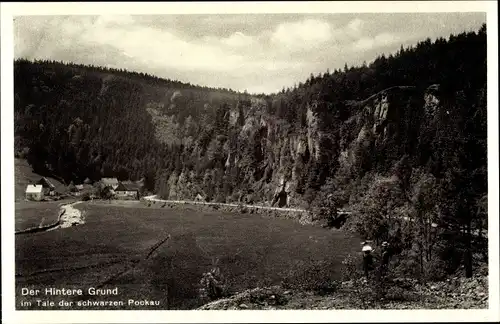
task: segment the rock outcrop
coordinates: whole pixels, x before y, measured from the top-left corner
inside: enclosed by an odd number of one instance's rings
[[[173,172],[168,179],[168,199],[185,199],[192,198],[205,187],[210,187],[212,182],[218,177],[232,178],[236,172],[243,176],[241,183],[234,189],[232,198],[228,197],[226,202],[253,201],[266,205],[276,204],[283,207],[291,207],[304,206],[303,194],[300,190],[300,182],[305,180],[308,164],[319,162],[323,150],[329,150],[327,139],[332,138],[316,113],[317,105],[314,101],[307,104],[306,126],[299,131],[292,129],[290,125],[269,113],[264,99],[252,98],[246,106],[231,106],[224,116],[228,120],[230,138],[214,136],[204,152],[196,142],[184,141],[183,145],[190,147],[194,159],[202,159],[205,155],[211,162],[221,157],[223,170],[218,171],[214,168],[207,170],[200,181],[192,171]],[[338,136],[333,139],[340,150],[338,161],[340,165],[351,165],[356,163],[356,150],[373,148],[383,156],[386,150],[390,149],[413,134],[418,134],[421,123],[430,121],[440,108],[439,85],[432,85],[427,89],[421,89],[411,86],[395,86],[379,92],[363,100],[345,102],[351,114],[347,119],[334,127],[338,129]],[[163,142],[175,144],[178,138],[189,138],[184,126],[172,116],[163,115],[159,107],[151,103],[148,108],[156,127],[158,136]],[[406,148],[400,148],[401,152],[395,153],[403,155]]]

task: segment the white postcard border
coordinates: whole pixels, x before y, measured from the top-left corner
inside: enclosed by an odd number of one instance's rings
[[[223,322],[365,322],[424,321],[439,322],[492,321],[499,320],[499,260],[498,165],[498,32],[497,1],[400,1],[339,2],[320,1],[316,2],[285,2],[193,3],[139,3],[135,2],[119,3],[1,3],[1,87],[2,125],[1,129],[2,227],[2,315],[4,323],[79,323],[102,322],[139,323],[150,322],[208,323]],[[17,15],[106,14],[164,14],[279,13],[354,13],[389,12],[487,12],[488,74],[488,201],[489,227],[494,230],[489,231],[489,310],[436,310],[380,311],[372,310],[326,311],[298,310],[276,311],[58,311],[15,311],[14,274],[14,193],[13,118],[13,31],[12,18]]]

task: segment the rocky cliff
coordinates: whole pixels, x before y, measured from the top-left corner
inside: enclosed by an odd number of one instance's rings
[[[205,189],[209,189],[215,177],[230,177],[235,170],[239,180],[235,193],[224,201],[231,202],[251,202],[270,205],[295,207],[305,205],[303,194],[300,190],[301,182],[307,181],[308,167],[320,162],[323,155],[334,158],[331,147],[325,146],[324,139],[329,137],[336,139],[334,145],[340,149],[337,159],[339,172],[354,167],[362,157],[358,154],[360,149],[368,149],[376,152],[381,157],[380,162],[387,160],[392,164],[391,154],[401,156],[415,150],[422,122],[429,124],[441,107],[439,96],[439,85],[435,84],[424,89],[411,86],[397,86],[386,89],[360,101],[348,101],[344,104],[349,108],[349,115],[345,120],[326,128],[319,122],[320,118],[316,112],[317,102],[312,101],[307,104],[305,127],[295,128],[283,120],[269,113],[270,108],[265,100],[260,98],[251,98],[250,103],[244,110],[237,106],[230,107],[226,113],[228,120],[228,136],[214,136],[208,144],[205,152],[193,138],[194,133],[190,128],[200,129],[211,125],[205,118],[204,125],[195,125],[195,116],[190,116],[182,123],[175,120],[175,115],[169,115],[162,112],[159,104],[150,104],[147,109],[155,125],[158,139],[171,143],[176,139],[183,139],[184,148],[197,158],[212,161],[218,158],[224,162],[223,166],[210,168],[205,171],[202,177],[197,176],[196,171],[184,168],[179,172],[174,172],[168,176],[168,190],[164,195],[171,199],[182,199],[193,198],[200,193],[206,197]],[[211,188],[216,191],[222,188]]]

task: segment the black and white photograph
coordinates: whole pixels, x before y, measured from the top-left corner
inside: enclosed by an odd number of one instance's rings
[[[483,318],[498,319],[498,278],[498,105],[491,106],[491,66],[498,67],[496,36],[492,44],[490,32],[497,34],[498,25],[489,21],[491,4],[479,1],[471,11],[421,11],[407,2],[407,12],[334,11],[315,2],[313,10],[281,13],[246,4],[247,12],[223,12],[228,3],[211,3],[222,11],[113,12],[114,3],[105,11],[12,15],[9,21],[8,50],[2,41],[2,198],[2,235],[2,254],[10,249],[12,273],[3,276],[12,286],[11,311],[35,315],[47,311],[190,311],[238,311],[247,322],[253,319],[244,311],[315,310],[371,310],[484,310]]]

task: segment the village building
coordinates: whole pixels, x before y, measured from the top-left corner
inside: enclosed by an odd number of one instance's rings
[[[198,193],[195,198],[195,201],[200,202],[206,202],[206,198],[205,198],[200,194]]]
[[[138,200],[139,198],[139,187],[137,184],[130,182],[126,183],[121,181],[114,191],[117,199],[125,199]]]
[[[78,186],[73,184],[73,182],[72,181],[68,187],[68,189],[71,195],[76,196],[80,196],[80,189],[79,191]]]
[[[118,179],[116,178],[102,178],[100,182],[102,187],[109,187],[114,190],[118,187],[119,183]]]
[[[39,184],[35,184],[33,185],[28,185],[25,192],[27,201],[28,200],[39,201],[43,199],[44,195],[43,190],[43,186]]]
[[[83,183],[85,184],[79,184],[75,185],[73,191],[72,191],[75,196],[81,196],[85,194],[88,195],[89,198],[96,198],[95,189],[92,185]]]
[[[49,180],[45,177],[42,177],[36,184],[42,186],[44,195],[48,195],[52,196],[55,195],[55,190],[56,188],[54,184]]]
[[[75,196],[81,196],[84,194],[88,194],[91,198],[96,196],[95,193],[95,189],[92,185],[88,184],[79,184],[75,185],[71,183],[68,188],[71,194]]]

